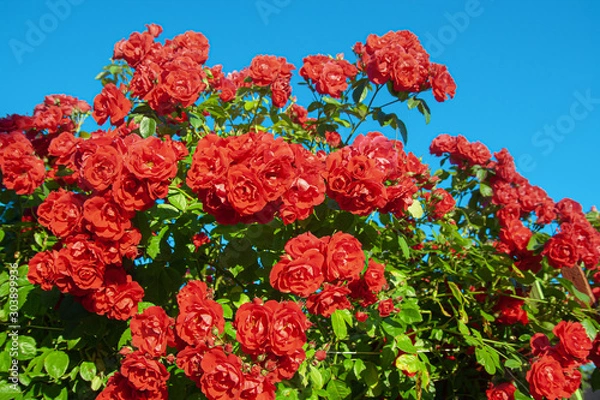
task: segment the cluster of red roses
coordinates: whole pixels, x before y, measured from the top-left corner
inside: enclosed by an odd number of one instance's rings
[[[358,65],[361,70],[366,72],[370,81],[377,84],[384,84],[390,82],[396,92],[420,92],[431,88],[436,100],[441,102],[454,97],[456,89],[456,84],[447,70],[446,66],[430,62],[429,55],[419,42],[418,37],[411,32],[406,30],[395,32],[391,31],[380,37],[373,34],[368,36],[365,44],[358,42],[354,47],[354,51],[360,58]]]
[[[209,134],[200,140],[192,158],[192,164],[187,174],[187,185],[198,194],[204,205],[204,210],[214,216],[219,224],[228,224],[256,222],[268,223],[277,213],[286,224],[306,218],[311,214],[314,206],[323,202],[325,187],[321,174],[324,164],[322,160],[298,144],[289,144],[282,139],[265,132],[251,132],[238,136],[220,137],[215,134]]]
[[[358,71],[356,67],[347,61],[340,58],[334,59],[328,56],[322,55],[307,56],[303,60],[303,65],[299,71],[300,75],[308,81],[315,84],[315,90],[320,94],[328,95],[339,99],[341,95],[348,87],[348,79],[352,80],[357,75]]]
[[[170,318],[162,308],[153,305],[131,319],[132,345],[138,349],[132,352],[126,347],[122,352],[126,357],[122,360],[120,372],[113,375],[98,399],[129,398],[156,399],[167,399],[166,383],[170,375],[161,360],[176,364],[202,391],[210,400],[238,398],[267,400],[275,398],[275,383],[292,377],[306,357],[303,347],[306,342],[305,331],[310,325],[299,306],[295,302],[270,300],[265,303],[258,299],[240,306],[235,315],[236,340],[240,343],[245,359],[233,354],[233,347],[220,336],[224,330],[223,307],[212,299],[205,283],[200,281],[189,281],[178,294],[179,314],[176,319]],[[168,346],[178,350],[176,357],[167,354]]]
[[[16,114],[0,119],[0,170],[2,174],[2,182],[5,187],[14,191],[18,194],[30,194],[45,181],[47,173],[43,158],[48,155],[49,147],[53,139],[62,133],[75,131],[77,122],[73,120],[80,114],[88,112],[91,107],[85,102],[66,95],[52,95],[45,98],[43,103],[35,106],[33,116],[16,115]],[[54,176],[57,170],[57,166],[51,165],[50,176]]]
[[[548,337],[541,333],[535,334],[531,339],[530,343],[534,359],[531,367],[526,376],[530,389],[530,393],[535,400],[540,400],[544,397],[549,400],[570,398],[581,385],[581,374],[578,368],[588,362],[588,357],[593,345],[584,327],[578,322],[571,322],[561,321],[553,328],[553,333],[560,342],[552,347]]]
[[[30,281],[41,285],[44,290],[50,290],[55,284],[61,292],[76,295],[88,310],[117,319],[126,319],[136,312],[136,307],[144,293],[141,287],[129,277],[121,266],[123,257],[134,259],[138,254],[137,246],[141,238],[140,232],[130,223],[136,211],[144,210],[153,205],[156,199],[166,197],[170,180],[177,174],[177,162],[188,154],[185,146],[167,137],[164,141],[156,137],[141,138],[138,134],[130,134],[124,137],[116,136],[120,131],[107,132],[97,131],[87,141],[74,136],[69,132],[64,132],[50,142],[49,155],[57,157],[54,164],[68,166],[72,171],[69,181],[76,182],[83,191],[79,193],[62,188],[49,194],[37,210],[38,222],[62,241],[54,249],[39,253],[30,260],[28,277]]]
[[[337,232],[331,236],[318,238],[308,231],[290,240],[285,244],[285,253],[270,272],[270,283],[276,289],[284,293],[290,293],[305,298],[308,311],[313,314],[328,317],[336,310],[353,308],[348,296],[359,302],[361,306],[366,307],[377,302],[377,294],[388,284],[384,275],[385,266],[370,259],[365,271],[365,256],[360,242],[354,237],[346,233]],[[394,307],[389,301],[381,301],[380,314],[386,317]],[[367,315],[361,312],[356,316],[364,320]]]
[[[405,212],[413,202],[413,197],[421,187],[432,188],[436,180],[430,176],[427,165],[422,164],[414,154],[404,152],[401,142],[389,140],[379,132],[371,132],[366,135],[359,135],[352,144],[328,155],[324,175],[327,181],[327,194],[339,204],[340,208],[358,215],[367,215],[375,211],[390,212],[399,217],[404,216]],[[444,189],[436,189],[432,194],[426,193],[425,197],[432,200],[434,216],[441,217],[454,207],[454,200]]]
[[[163,32],[160,26],[153,24],[147,26],[147,31],[142,33],[136,32],[132,33],[128,39],[124,39],[115,44],[113,60],[125,60],[130,67],[134,68],[134,73],[129,86],[130,95],[147,101],[150,107],[163,116],[174,112],[178,106],[187,107],[193,104],[207,87],[208,76],[203,66],[208,58],[209,44],[205,36],[197,32],[189,31],[175,37],[171,40],[167,40],[164,45],[154,40]]]

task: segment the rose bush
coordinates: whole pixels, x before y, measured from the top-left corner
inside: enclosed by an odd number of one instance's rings
[[[433,170],[405,147],[407,128],[393,108],[403,104],[430,119],[430,110],[424,98],[430,90],[438,103],[455,97],[456,86],[446,66],[434,63],[413,33],[402,31],[370,36],[353,47],[355,59],[309,54],[299,69],[283,57],[259,54],[244,69],[226,74],[220,65],[209,66],[209,42],[202,34],[190,31],[160,43],[161,28],[153,24],[114,45],[113,61],[97,78],[104,84],[92,105],[67,95],[50,95],[28,115],[10,115],[0,120],[1,221],[0,244],[5,263],[0,278],[0,321],[12,331],[0,333],[0,398],[197,399],[342,399],[357,398],[416,399],[562,399],[578,393],[585,376],[594,388],[600,387],[600,375],[591,364],[600,364],[599,317],[594,307],[600,291],[600,216],[595,210],[585,214],[578,203],[567,198],[556,202],[516,171],[512,156],[504,149],[492,154],[484,144],[444,133],[432,141],[429,151],[440,158],[443,169]],[[293,95],[297,86],[305,86],[313,100],[302,105]],[[85,130],[84,119],[90,115],[101,128]]]

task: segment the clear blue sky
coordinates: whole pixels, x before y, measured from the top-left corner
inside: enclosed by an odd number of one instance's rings
[[[404,118],[409,130],[408,149],[419,155],[426,155],[430,140],[440,133],[463,134],[470,140],[481,140],[495,152],[506,146],[515,157],[520,171],[534,184],[542,186],[555,201],[568,196],[581,202],[586,209],[595,204],[600,206],[598,184],[598,152],[600,148],[600,2],[593,0],[556,1],[460,0],[396,0],[372,2],[347,0],[325,1],[308,0],[180,1],[104,1],[82,0],[18,1],[0,0],[0,116],[12,113],[27,113],[48,94],[66,93],[91,102],[102,87],[93,78],[109,60],[115,42],[153,22],[164,26],[163,40],[192,29],[208,36],[211,46],[208,65],[223,64],[225,71],[241,69],[257,54],[273,54],[283,56],[300,68],[304,55],[344,53],[351,57],[351,46],[371,33],[382,34],[390,30],[409,29],[417,34],[434,60],[447,65],[458,84],[456,99],[439,105],[431,96],[432,122],[426,126],[420,116],[399,106],[395,111]]]

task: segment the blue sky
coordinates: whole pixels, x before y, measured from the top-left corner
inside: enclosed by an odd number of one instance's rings
[[[421,116],[400,105],[394,111],[406,122],[409,132],[408,149],[419,155],[426,155],[429,143],[438,133],[463,134],[471,141],[480,140],[495,152],[506,146],[515,157],[519,171],[533,183],[544,188],[554,200],[570,197],[581,202],[586,209],[595,204],[600,206],[596,162],[600,148],[600,23],[600,2],[588,0],[530,2],[490,0],[396,0],[373,2],[347,0],[323,1],[310,0],[178,1],[106,1],[80,0],[16,1],[0,0],[0,114],[27,113],[48,94],[66,93],[91,102],[102,86],[93,78],[109,60],[115,42],[153,22],[164,26],[163,40],[188,30],[200,31],[208,37],[211,45],[209,65],[222,64],[225,71],[241,69],[257,54],[273,54],[285,57],[299,68],[305,55],[345,53],[351,60],[351,46],[371,33],[382,34],[392,30],[409,29],[418,35],[434,61],[446,64],[457,82],[458,90],[454,100],[439,104],[429,96],[433,122],[426,126]],[[302,89],[295,90],[301,99]]]

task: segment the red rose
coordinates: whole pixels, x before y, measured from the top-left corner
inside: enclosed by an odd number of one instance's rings
[[[521,308],[524,304],[524,300],[511,297],[508,295],[501,295],[497,303],[492,310],[499,313],[496,319],[496,323],[507,325],[513,325],[519,322],[524,325],[525,325],[529,322],[527,312]]]
[[[200,388],[200,379],[202,375],[202,371],[200,364],[204,355],[208,349],[205,344],[201,344],[195,347],[189,346],[179,352],[176,357],[176,363],[177,367],[183,370],[187,377],[189,377]]]
[[[346,90],[348,86],[344,70],[341,66],[334,62],[326,62],[321,69],[321,73],[316,82],[316,89],[318,93],[328,95],[336,98],[340,98],[342,92]]]
[[[229,168],[227,175],[227,199],[234,209],[241,215],[250,215],[259,212],[266,206],[267,202],[264,196],[264,190],[261,183],[253,172],[241,164],[237,164]]]
[[[94,153],[85,158],[80,168],[81,187],[92,189],[98,191],[102,191],[110,187],[114,181],[121,173],[123,155],[111,145],[104,145],[96,148]]]
[[[113,183],[112,191],[112,195],[116,203],[120,205],[124,210],[130,212],[143,211],[151,207],[154,203],[154,193],[150,190],[150,186],[146,181],[138,179],[133,173],[123,173],[118,176]]]
[[[339,147],[342,143],[341,137],[339,133],[337,132],[332,132],[326,131],[328,132],[325,132],[326,141],[329,146],[333,148],[335,148]]]
[[[108,83],[103,89],[101,93],[94,98],[94,110],[92,115],[96,122],[100,125],[104,124],[109,117],[111,125],[120,125],[131,109],[131,103],[125,96],[122,91],[117,88],[113,83]]]
[[[62,292],[74,292],[75,294],[80,290],[98,289],[103,285],[105,269],[105,264],[102,259],[101,250],[96,244],[88,240],[82,239],[76,239],[59,251],[56,261],[56,284]]]
[[[273,313],[269,336],[270,351],[279,356],[292,354],[303,347],[306,341],[306,336],[305,332],[309,325],[306,317],[299,306],[295,302],[289,301],[284,301],[280,303],[270,300],[265,303],[265,306],[271,309]]]
[[[318,250],[307,250],[302,256],[292,259],[290,259],[285,256],[273,267],[270,273],[270,283],[276,289],[284,293],[292,293],[305,298],[319,289],[324,280],[323,274],[324,256]]]
[[[264,307],[261,300],[255,299],[253,303],[246,303],[241,305],[237,311],[235,317],[234,326],[237,332],[236,337],[237,341],[241,344],[243,351],[248,354],[253,355],[264,353],[269,339],[269,335],[272,317],[272,308]]]
[[[549,264],[555,268],[574,267],[577,263],[579,259],[577,248],[571,237],[565,235],[560,232],[548,240],[545,245],[542,254],[547,256]]]
[[[379,313],[382,318],[388,317],[391,313],[396,311],[395,307],[394,302],[393,300],[388,298],[389,299],[381,300],[378,305],[378,309]]]
[[[210,299],[202,299],[200,290],[192,290],[202,286],[192,286],[188,290],[182,297],[178,297],[178,302],[180,306],[180,313],[176,320],[176,329],[177,333],[182,340],[191,345],[196,345],[206,340],[211,339],[214,335],[213,330],[215,329],[221,334],[224,329],[223,309],[221,305]]]
[[[249,74],[254,84],[260,86],[269,86],[278,78],[289,79],[291,76],[291,71],[295,69],[294,65],[287,63],[286,58],[279,58],[275,56],[260,55],[255,57],[254,57],[249,68]]]
[[[592,344],[592,348],[588,356],[590,360],[591,361],[595,364],[596,368],[600,368],[600,333],[598,333],[595,338]]]
[[[180,69],[174,69],[166,74],[161,85],[167,94],[175,101],[181,103],[181,107],[188,107],[193,104],[199,97],[200,93],[206,89],[206,85],[202,80],[201,75],[196,71],[191,71]]]
[[[429,82],[432,88],[435,99],[439,102],[442,102],[449,98],[453,98],[456,90],[456,85],[453,79],[447,70],[446,66],[438,64],[432,63],[430,73]]]
[[[186,31],[185,33],[175,36],[171,42],[167,40],[167,44],[171,45],[176,49],[177,53],[192,58],[197,64],[204,64],[208,58],[209,48],[210,48],[208,39],[201,33],[192,31]]]
[[[532,364],[531,368],[526,375],[526,379],[529,383],[530,393],[535,400],[540,400],[544,397],[555,400],[570,397],[570,393],[565,391],[564,387],[567,382],[561,365],[556,359],[551,356],[543,356]]]
[[[130,326],[132,337],[132,345],[138,348],[140,352],[147,354],[151,357],[158,357],[166,355],[167,345],[174,342],[174,336],[173,331],[174,319],[169,317],[161,307],[157,306],[153,306],[144,310],[143,313],[135,315],[131,320]]]
[[[451,136],[447,134],[441,134],[433,140],[430,146],[430,153],[437,156],[441,156],[445,153],[451,154],[456,152],[457,144],[457,138]]]
[[[226,355],[221,348],[214,348],[208,352],[203,357],[200,365],[204,373],[200,381],[202,392],[206,395],[209,400],[217,400],[238,399],[241,391],[244,386],[244,380],[241,368],[241,360],[233,354]]]
[[[364,276],[365,281],[370,290],[376,293],[382,291],[383,287],[387,285],[387,282],[384,274],[385,270],[385,266],[370,259],[368,263],[367,269]]]
[[[153,136],[129,144],[128,151],[125,160],[126,167],[139,179],[148,179],[156,181],[164,181],[173,178],[177,173],[177,164],[178,158],[174,148],[169,141],[165,141]]]
[[[284,108],[292,92],[292,88],[288,79],[281,79],[281,78],[274,81],[270,86],[272,95],[272,101],[274,107],[280,108]]]
[[[6,157],[5,152],[0,152],[0,156],[5,159],[0,159],[0,169],[2,173],[2,182],[5,187],[10,190],[14,190],[18,195],[31,194],[43,183],[46,176],[46,172],[44,162],[34,155],[22,155],[17,158]]]
[[[141,391],[160,392],[165,385],[170,375],[163,364],[156,360],[145,357],[140,351],[136,351],[127,355],[127,357],[122,361],[120,371],[123,376],[125,376],[133,387]]]
[[[86,228],[97,236],[103,239],[118,240],[124,235],[126,230],[131,228],[130,215],[123,210],[110,198],[101,196],[95,196],[88,199],[84,204],[83,216],[86,222]]]
[[[100,289],[88,295],[82,299],[82,303],[85,308],[90,311],[102,315],[107,315],[108,318],[120,320],[126,320],[137,313],[138,308],[138,304],[144,296],[144,290],[137,282],[133,281],[131,276],[126,274],[121,267],[112,267],[107,269],[104,275],[104,284]]]
[[[285,246],[285,250],[288,255],[293,258],[297,258],[302,256],[306,252],[310,250],[317,250],[318,252],[325,253],[325,244],[329,241],[329,237],[318,238],[310,232],[306,232],[291,239],[287,242]]]
[[[324,271],[326,280],[330,282],[338,280],[351,280],[358,279],[364,267],[365,261],[365,256],[363,252],[361,243],[352,235],[341,232],[336,232],[331,238],[327,247],[327,252],[326,265]]]
[[[318,293],[312,295],[307,299],[306,306],[310,313],[316,315],[321,315],[329,318],[334,311],[344,309],[351,309],[352,305],[346,296],[352,291],[347,287],[342,287],[326,284],[323,290]]]
[[[240,394],[240,399],[272,400],[275,400],[275,394],[276,388],[269,377],[261,375],[260,369],[253,369],[251,372],[244,375],[244,381],[242,390]]]
[[[302,363],[306,360],[306,352],[302,349],[298,349],[290,354],[279,357],[278,362],[277,368],[271,373],[266,376],[274,382],[279,382],[279,381],[292,379]]]
[[[445,190],[440,188],[438,188],[431,192],[432,194],[431,199],[432,197],[433,208],[432,217],[437,219],[441,218],[455,208],[456,203],[452,195]]]
[[[517,388],[510,382],[504,382],[497,385],[492,384],[490,388],[486,390],[486,395],[488,400],[514,400],[514,394]]]
[[[532,354],[535,356],[540,356],[548,354],[553,348],[550,344],[548,337],[542,333],[536,333],[531,337],[530,342],[530,346],[532,350]]]
[[[224,139],[214,134],[209,134],[201,139],[198,144],[192,158],[192,164],[187,174],[186,184],[193,190],[197,192],[202,189],[207,189],[220,182],[226,175],[230,162]]]
[[[96,397],[96,400],[125,400],[141,398],[140,394],[122,374],[116,371],[108,380],[106,388]]]
[[[554,327],[553,332],[556,337],[560,340],[558,347],[559,352],[565,356],[574,358],[581,362],[587,359],[588,356],[593,347],[592,342],[589,338],[585,329],[579,322],[571,322],[561,321]]]
[[[47,251],[43,252],[40,252],[31,258],[28,265],[28,273],[27,275],[28,279],[31,283],[40,285],[43,290],[47,291],[52,290],[55,280],[56,271],[55,270],[55,261],[58,254],[56,251]]]
[[[81,230],[81,223],[83,216],[83,197],[59,187],[59,190],[51,192],[37,209],[38,218],[38,222],[45,227],[51,230],[53,234],[60,238],[63,238],[72,234],[77,233]]]

